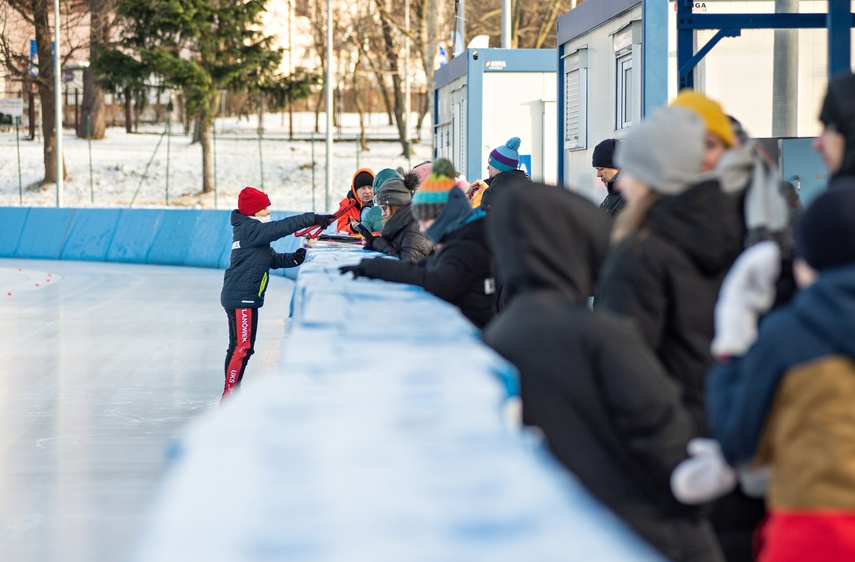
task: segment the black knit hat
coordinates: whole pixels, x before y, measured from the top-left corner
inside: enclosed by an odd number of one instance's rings
[[[796,226],[796,251],[798,256],[802,258],[813,268],[820,271],[828,268],[855,262],[855,193],[855,177],[843,177],[830,182],[828,190],[814,200],[800,218]]]
[[[592,160],[592,166],[596,168],[598,167],[607,168],[616,168],[614,161],[614,155],[619,142],[615,139],[606,139],[597,145],[594,150]]]

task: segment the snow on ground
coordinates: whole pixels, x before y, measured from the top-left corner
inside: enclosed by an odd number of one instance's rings
[[[105,140],[91,142],[91,169],[89,142],[75,137],[71,129],[66,129],[63,138],[63,152],[68,176],[63,185],[63,207],[127,207],[133,202],[133,207],[165,207],[167,203],[167,148],[168,144],[168,188],[169,206],[211,209],[230,209],[235,207],[237,194],[246,185],[263,188],[270,196],[274,210],[323,210],[325,197],[325,164],[324,115],[320,116],[321,130],[314,143],[314,195],[312,187],[312,143],[309,139],[314,123],[313,113],[294,113],[295,141],[288,141],[288,115],[265,114],[263,140],[259,144],[257,115],[248,119],[226,118],[216,120],[216,193],[201,194],[201,147],[184,134],[180,125],[175,124],[169,137],[163,136],[165,125],[140,127],[140,133],[127,134],[123,128],[109,128]],[[351,178],[358,166],[372,168],[375,172],[385,167],[409,167],[393,127],[389,126],[385,113],[366,116],[370,151],[357,153],[358,116],[346,113],[334,137],[343,139],[334,143],[332,154],[332,180],[329,197],[333,211],[349,189]],[[57,201],[56,186],[52,184],[32,189],[44,176],[42,139],[20,141],[21,195],[19,191],[18,160],[15,131],[0,132],[0,206],[32,206],[55,206]],[[414,144],[414,154],[408,163],[414,165],[432,157],[430,128],[422,128],[422,144]]]

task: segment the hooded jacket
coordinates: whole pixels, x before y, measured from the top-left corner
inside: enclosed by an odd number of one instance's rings
[[[399,209],[391,216],[383,227],[381,235],[372,239],[369,249],[375,250],[391,256],[398,257],[401,261],[415,263],[421,261],[433,251],[434,243],[419,230],[418,222],[412,214],[409,203]]]
[[[587,487],[589,491],[663,554],[676,561],[721,561],[710,526],[696,511],[678,503],[670,493],[670,475],[677,464],[686,458],[686,446],[692,435],[688,413],[681,404],[678,388],[668,377],[657,360],[626,320],[605,313],[588,311],[586,301],[609,247],[610,219],[586,199],[560,188],[538,184],[512,188],[495,204],[487,218],[489,239],[500,280],[511,293],[506,310],[485,329],[484,341],[519,369],[524,423],[541,428],[550,451]]]
[[[356,178],[359,174],[364,172],[369,174],[374,177],[372,170],[365,168],[361,168],[355,172],[352,178],[350,189],[345,198],[340,201],[339,205],[340,207],[347,203],[348,199],[354,200],[356,204],[348,209],[346,212],[337,219],[336,226],[338,232],[345,232],[355,235],[359,232],[351,229],[350,218],[360,222],[363,209],[373,206],[373,201],[366,202],[362,202],[356,191],[355,184]]]
[[[233,239],[229,267],[225,270],[223,287],[221,293],[221,305],[226,309],[249,308],[259,308],[263,306],[270,269],[293,267],[298,265],[294,260],[293,254],[275,252],[269,243],[292,234],[298,230],[315,225],[315,214],[310,212],[264,223],[233,210],[231,216],[231,223],[233,227]]]
[[[697,184],[679,195],[663,197],[648,210],[645,227],[619,242],[603,267],[597,294],[596,307],[631,319],[672,378],[680,385],[684,405],[690,410],[697,434],[707,434],[704,395],[705,374],[713,363],[710,347],[713,335],[714,308],[723,278],[742,249],[744,234],[740,198],[723,193],[717,181],[710,180]]]
[[[496,197],[513,185],[520,182],[527,183],[531,183],[531,179],[522,171],[517,169],[506,172],[500,172],[485,182],[489,187],[482,192],[480,209],[488,213]]]

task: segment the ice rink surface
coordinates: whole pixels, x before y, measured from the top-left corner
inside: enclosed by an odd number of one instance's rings
[[[0,259],[0,460],[0,560],[14,562],[116,562],[127,558],[166,463],[171,444],[201,411],[217,407],[223,383],[223,363],[228,337],[226,316],[219,303],[222,270],[117,264],[113,263]],[[251,375],[276,368],[293,282],[273,275],[259,322],[259,335],[246,380],[249,386]]]

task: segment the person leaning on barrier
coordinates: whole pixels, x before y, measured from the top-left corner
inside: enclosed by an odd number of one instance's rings
[[[354,277],[366,277],[419,286],[438,297],[458,307],[472,323],[481,329],[493,317],[495,285],[492,270],[492,259],[484,237],[484,212],[472,209],[466,196],[455,184],[453,164],[444,158],[433,163],[433,171],[415,193],[411,206],[412,214],[419,222],[420,228],[430,240],[437,244],[437,251],[418,263],[410,263],[384,258],[363,259],[358,265],[339,267],[341,274],[352,273]]]
[[[487,220],[488,241],[494,255],[498,280],[505,288],[507,299],[504,311],[491,322],[484,331],[484,342],[515,365],[519,373],[523,423],[540,428],[550,451],[597,498],[668,559],[681,562],[719,562],[723,560],[709,524],[698,509],[679,503],[669,490],[672,470],[688,457],[687,446],[693,434],[690,416],[683,406],[679,388],[628,321],[612,314],[588,310],[587,301],[609,248],[610,219],[585,198],[566,190],[535,183],[514,186],[494,203]]]
[[[375,195],[375,208],[380,208],[384,223],[380,235],[376,236],[360,224],[360,232],[365,239],[365,249],[373,250],[398,258],[402,261],[416,263],[428,256],[434,250],[434,243],[420,231],[418,223],[411,211],[412,189],[401,179],[394,177],[383,182]],[[414,175],[408,173],[408,178],[412,183]]]

